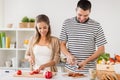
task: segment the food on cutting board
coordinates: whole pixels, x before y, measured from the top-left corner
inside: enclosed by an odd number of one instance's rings
[[[82,77],[86,75],[79,73],[72,72],[67,74],[69,75],[67,76],[72,77]]]
[[[21,70],[17,70],[16,74],[18,75],[22,75],[22,71]]]
[[[57,72],[45,71],[41,71],[37,70],[31,71],[25,71],[17,70],[15,74],[12,75],[15,77],[23,77],[36,78],[43,78],[50,79],[57,74],[55,73]],[[19,73],[20,72],[22,73]]]
[[[41,72],[37,69],[35,70],[34,70],[29,73],[30,75],[39,74]]]

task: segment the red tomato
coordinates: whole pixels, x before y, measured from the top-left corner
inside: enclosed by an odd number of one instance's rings
[[[34,72],[32,71],[28,74],[33,75],[34,75]]]
[[[39,74],[39,70],[37,69],[32,72],[35,74]]]
[[[22,75],[22,71],[21,70],[17,70],[17,75]]]
[[[120,55],[115,55],[115,59],[119,62],[120,62]]]
[[[31,70],[30,75],[36,74],[39,74],[39,70],[37,69],[32,71]]]
[[[111,62],[115,62],[115,61],[113,58],[109,58],[110,63]]]
[[[45,73],[45,78],[48,79],[52,78],[52,72],[48,71],[46,72]]]

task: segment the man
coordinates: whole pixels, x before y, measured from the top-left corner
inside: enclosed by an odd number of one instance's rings
[[[104,44],[105,45],[107,43],[105,38],[103,30],[98,22],[97,22],[90,18],[89,17],[91,10],[91,5],[90,1],[86,0],[80,0],[77,4],[76,13],[76,17],[73,17],[64,21],[60,37],[61,43],[61,52],[65,54],[67,58],[67,62],[65,66],[65,67],[68,71],[72,71],[84,73],[87,73],[89,68],[95,68],[95,59],[100,55],[105,52]],[[80,66],[79,67],[77,70],[76,65]]]

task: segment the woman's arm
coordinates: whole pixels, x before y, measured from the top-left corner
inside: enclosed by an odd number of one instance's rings
[[[30,39],[29,42],[27,49],[25,53],[25,59],[27,59],[28,60],[31,55],[31,48],[30,50],[31,46],[32,39]]]
[[[32,67],[34,64],[35,63],[33,53],[32,49],[32,45],[33,37],[29,40],[29,43],[27,49],[25,53],[25,59],[29,61],[30,63],[30,67],[32,71],[33,69],[33,67]]]

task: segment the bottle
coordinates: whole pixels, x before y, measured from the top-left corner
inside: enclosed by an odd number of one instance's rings
[[[2,31],[1,36],[2,48],[6,48],[5,42],[6,44],[6,38],[5,40],[6,36],[5,32],[3,32]]]
[[[10,37],[6,37],[6,48],[10,48]]]
[[[0,34],[0,48],[2,48],[2,44],[1,37],[1,32]]]

